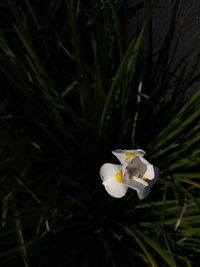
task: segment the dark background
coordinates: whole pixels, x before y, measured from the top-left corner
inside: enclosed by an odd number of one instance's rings
[[[153,36],[154,44],[154,52],[158,51],[161,47],[163,43],[172,17],[175,1],[166,0],[152,1],[131,0],[127,1],[121,1],[121,5],[127,5],[128,9],[129,22],[127,35],[128,35],[129,40],[135,38],[137,31],[135,26],[139,20],[149,15],[149,6],[151,6],[152,14],[151,14],[153,30],[152,32]],[[182,7],[176,30],[179,41],[173,62],[173,64],[180,62],[182,58],[186,55],[190,54],[188,58],[188,64],[192,66],[192,64],[200,50],[200,1],[196,0],[191,0],[187,1],[183,1]],[[200,77],[196,83],[190,89],[190,94],[200,83]],[[199,73],[200,68],[196,69],[196,73]]]

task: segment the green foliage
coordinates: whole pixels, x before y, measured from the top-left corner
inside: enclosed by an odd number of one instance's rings
[[[0,266],[98,266],[198,266],[197,258],[200,251],[200,225],[199,170],[200,156],[199,141],[200,91],[196,89],[192,96],[189,90],[197,78],[195,71],[199,63],[199,54],[189,66],[189,55],[185,55],[177,64],[173,61],[179,38],[176,27],[181,9],[181,1],[176,1],[170,25],[160,51],[155,56],[153,46],[151,16],[137,26],[139,30],[136,39],[127,47],[125,28],[127,24],[126,10],[118,8],[114,1],[64,1],[16,1],[10,0],[1,3],[0,53],[1,89],[0,118],[1,122],[0,139],[0,195],[1,199]],[[141,202],[132,190],[122,199],[113,199],[105,193],[100,181],[99,169],[102,164],[111,160],[110,151],[116,148],[133,148],[142,147],[147,151],[147,159],[160,168],[160,176],[149,197]],[[142,82],[142,93],[138,92],[139,82]]]

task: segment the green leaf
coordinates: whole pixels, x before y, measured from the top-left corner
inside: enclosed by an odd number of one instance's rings
[[[133,41],[130,45],[124,57],[123,58],[119,67],[113,81],[105,100],[105,103],[102,112],[100,122],[100,129],[102,129],[102,128],[105,123],[106,117],[108,113],[111,103],[111,101],[119,87],[119,84],[121,80],[130,79],[134,72],[136,63],[138,58],[141,47],[141,46],[146,24],[144,24],[142,28],[138,37],[135,42]],[[126,90],[126,89],[127,88],[123,89]]]

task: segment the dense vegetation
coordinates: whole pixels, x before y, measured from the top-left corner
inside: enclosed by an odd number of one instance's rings
[[[1,71],[0,134],[0,196],[1,202],[0,265],[4,267],[11,266],[41,267],[46,266],[96,266],[128,267],[133,266],[198,266],[198,259],[200,251],[200,201],[199,190],[200,136],[199,132],[200,98],[200,90],[194,86],[200,75],[196,72],[200,57],[198,52],[193,60],[186,53],[179,62],[174,62],[179,40],[179,33],[176,28],[181,12],[181,1],[174,1],[174,10],[159,51],[155,51],[152,32],[151,1],[145,1],[135,26],[136,37],[130,44],[127,38],[128,10],[115,4],[113,0],[101,1],[52,0],[48,1],[9,1],[1,1],[0,18],[0,67]],[[141,201],[131,189],[123,199],[114,199],[105,192],[99,176],[99,167],[106,162],[115,162],[110,151],[118,148],[143,148],[147,153],[146,158],[160,169],[160,176],[147,199]],[[139,84],[142,84],[142,92],[138,92]],[[141,12],[145,8],[149,12]]]

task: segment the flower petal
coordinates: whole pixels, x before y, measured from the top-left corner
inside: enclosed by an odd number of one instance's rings
[[[118,178],[120,178],[121,170],[121,165],[118,165],[107,163],[100,168],[100,174],[102,181],[103,179],[103,184],[105,188],[106,191],[112,196],[116,198],[120,198],[124,196],[126,193],[128,189],[122,182],[123,181]]]
[[[154,167],[154,171],[155,175],[154,179],[146,181],[148,182],[148,186],[142,189],[138,189],[136,190],[138,194],[138,196],[140,199],[144,199],[145,198],[149,195],[150,191],[150,187],[151,189],[158,178],[159,176],[159,169],[158,167]]]
[[[146,160],[142,157],[138,157],[139,159],[139,166],[141,173],[142,176],[147,178],[147,179],[151,180],[155,178],[155,175],[154,166],[151,164]]]
[[[144,187],[148,186],[148,182],[147,184],[146,182],[141,180],[141,179],[135,177],[131,179],[129,179],[123,178],[122,180],[124,185],[125,185],[130,188],[134,189],[134,190],[146,188]]]
[[[138,195],[139,199],[141,199],[141,200],[145,198],[149,195],[150,191],[150,187],[148,187],[150,186],[146,187],[143,189],[138,189],[136,190]]]
[[[144,180],[140,178],[134,177],[134,181],[135,181],[142,184],[143,186],[143,188],[149,185],[148,184],[145,180]]]
[[[124,163],[127,159],[136,157],[137,156],[143,157],[145,155],[145,151],[141,149],[137,149],[139,150],[115,150],[111,152],[117,157],[121,164],[125,164]]]
[[[157,180],[159,176],[159,168],[158,167],[154,167],[154,171],[155,175],[154,179],[150,180],[148,180],[148,183],[150,187],[154,187],[153,186]]]
[[[143,157],[145,157],[143,156],[147,153],[145,151],[141,149],[136,149],[138,150],[134,150],[136,151],[138,156]]]

